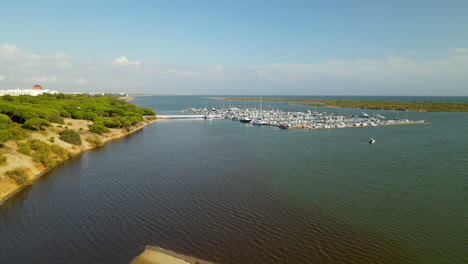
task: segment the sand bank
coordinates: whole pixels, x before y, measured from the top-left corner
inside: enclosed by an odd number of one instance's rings
[[[102,135],[95,134],[88,131],[89,127],[93,122],[86,120],[69,119],[65,118],[65,123],[62,127],[68,126],[68,128],[76,131],[80,134],[82,141],[82,145],[78,146],[68,143],[59,139],[58,131],[62,129],[59,124],[53,124],[53,127],[47,127],[44,131],[36,132],[31,134],[31,139],[38,139],[49,144],[53,144],[48,140],[54,136],[54,143],[69,151],[72,155],[77,155],[87,150],[95,148],[92,144],[86,141],[86,137],[98,137],[103,143],[116,139],[121,138],[141,129],[157,121],[157,119],[145,121],[131,127],[128,131],[124,129],[110,129],[110,132]],[[23,188],[24,186],[19,185],[13,180],[4,175],[8,171],[20,167],[25,169],[31,184],[52,168],[45,168],[41,163],[34,162],[31,157],[17,152],[18,147],[17,142],[12,141],[8,141],[0,149],[0,153],[7,157],[7,163],[0,166],[0,204]],[[56,165],[64,161],[60,158],[56,158]]]
[[[154,246],[147,246],[145,251],[133,261],[132,260],[131,264],[215,264],[213,263],[202,260],[189,256],[184,255],[170,250]]]
[[[128,96],[123,96],[125,97],[121,97],[118,99],[126,101],[130,101],[134,100],[134,97]]]

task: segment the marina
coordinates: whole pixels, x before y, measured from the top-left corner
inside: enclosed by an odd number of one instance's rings
[[[407,125],[422,124],[426,122],[425,120],[404,119],[390,119],[378,114],[370,115],[363,112],[359,115],[324,113],[313,111],[302,112],[300,111],[287,111],[276,109],[265,110],[254,108],[240,108],[233,107],[229,108],[191,108],[184,111],[198,117],[202,116],[205,119],[228,119],[260,126],[265,125],[278,127],[284,129],[322,129],[343,128],[372,127],[398,125]]]

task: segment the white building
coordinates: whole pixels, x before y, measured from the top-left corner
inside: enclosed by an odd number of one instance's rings
[[[0,90],[0,96],[7,95],[7,94],[12,96],[27,95],[34,96],[41,95],[45,93],[53,94],[57,94],[59,92],[57,91],[52,91],[48,89],[41,89],[43,88],[39,85],[36,85],[31,88],[33,89],[16,89],[4,90]]]

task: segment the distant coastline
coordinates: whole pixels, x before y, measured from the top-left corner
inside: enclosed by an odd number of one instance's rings
[[[284,98],[269,98],[247,97],[208,97],[212,99],[231,101],[266,101],[289,102],[294,102],[289,104],[309,106],[337,107],[367,109],[386,110],[409,111],[432,112],[468,112],[468,103],[448,102],[418,102],[396,101],[382,101],[360,100],[339,100],[317,99]]]

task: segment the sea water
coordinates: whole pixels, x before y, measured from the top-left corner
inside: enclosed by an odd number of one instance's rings
[[[312,110],[347,114],[376,113],[392,118],[427,119],[431,124],[422,125],[320,130],[281,130],[275,127],[255,126],[229,120],[164,120],[122,139],[108,143],[105,147],[82,155],[57,167],[36,183],[11,198],[0,207],[0,263],[127,263],[149,243],[220,263],[465,263],[468,258],[468,211],[466,205],[468,201],[468,113],[423,113],[298,106],[274,102],[263,102],[262,107],[289,110]],[[143,107],[151,107],[161,114],[177,114],[190,107],[259,107],[259,102],[225,102],[202,96],[157,96],[153,97],[137,97],[133,102]],[[360,99],[424,101],[468,101],[468,97],[409,97],[395,98],[329,97],[329,99]],[[377,140],[376,144],[367,143],[370,136]]]

